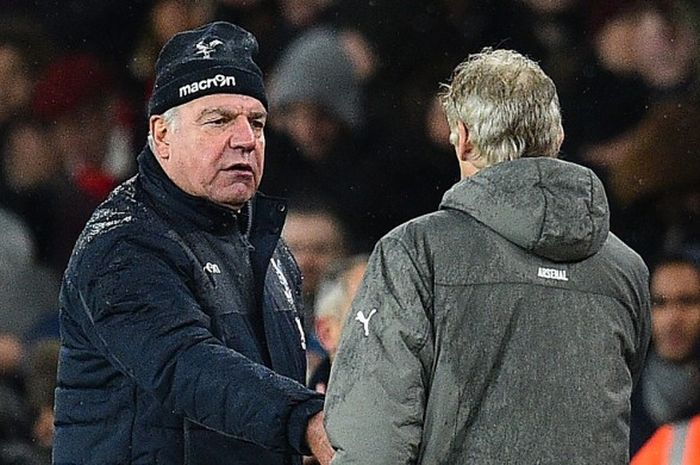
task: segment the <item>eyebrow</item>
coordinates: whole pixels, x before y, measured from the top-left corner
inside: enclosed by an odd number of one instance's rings
[[[219,107],[215,107],[211,108],[206,108],[200,112],[199,116],[196,119],[196,121],[200,121],[209,116],[224,116],[232,118],[240,114],[246,113],[243,111],[232,111],[231,109]],[[253,110],[248,113],[248,118],[259,119],[267,117],[267,113],[265,110],[261,111]]]

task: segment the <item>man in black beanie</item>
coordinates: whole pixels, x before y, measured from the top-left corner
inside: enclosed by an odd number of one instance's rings
[[[156,64],[156,79],[149,105],[149,142],[138,158],[139,174],[118,187],[93,215],[79,239],[64,278],[60,300],[61,348],[55,404],[54,464],[301,464],[303,455],[315,454],[321,464],[329,464],[332,454],[323,426],[323,396],[305,388],[305,336],[303,330],[299,270],[279,236],[286,211],[285,202],[256,193],[264,168],[266,100],[262,74],[253,60],[258,45],[252,34],[230,23],[217,22],[175,35],[163,48]]]

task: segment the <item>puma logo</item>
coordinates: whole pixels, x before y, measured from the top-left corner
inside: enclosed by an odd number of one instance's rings
[[[371,318],[377,311],[377,309],[372,309],[366,318],[362,310],[358,311],[355,320],[361,322],[364,328],[364,333],[367,338],[369,335],[369,323]]]

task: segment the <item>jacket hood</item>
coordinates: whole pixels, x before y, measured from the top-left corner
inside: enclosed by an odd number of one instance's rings
[[[452,209],[464,211],[508,240],[531,253],[555,261],[578,261],[593,255],[601,248],[609,233],[609,208],[603,185],[591,170],[572,163],[550,158],[539,157],[519,159],[498,164],[480,171],[474,175],[457,183],[443,197],[440,209]]]

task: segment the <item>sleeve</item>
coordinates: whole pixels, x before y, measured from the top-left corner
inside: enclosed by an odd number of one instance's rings
[[[637,300],[638,306],[637,310],[638,314],[637,323],[637,343],[635,356],[630,368],[633,378],[634,385],[636,386],[643,370],[651,338],[651,309],[650,286],[650,276],[646,265],[642,262],[640,266],[640,274],[639,283],[636,287],[638,290]]]
[[[150,393],[168,409],[206,427],[278,452],[308,453],[304,435],[307,418],[323,408],[323,398],[292,379],[281,376],[224,345],[210,333],[208,317],[201,309],[190,288],[186,260],[178,262],[162,239],[159,244],[120,240],[98,263],[87,264],[75,283],[67,282],[67,286],[76,286],[70,292],[79,300],[72,305],[84,313],[83,329],[92,343],[110,363],[142,389]]]
[[[420,450],[425,405],[429,387],[429,375],[432,363],[431,286],[426,264],[417,263],[400,240],[385,238],[378,244],[370,258],[365,277],[356,297],[345,325],[340,345],[333,364],[326,400],[326,423],[330,441],[336,452],[333,465],[365,464],[415,464]]]

